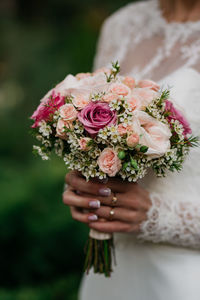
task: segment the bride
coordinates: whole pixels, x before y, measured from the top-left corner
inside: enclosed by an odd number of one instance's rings
[[[200,156],[199,149],[192,149],[182,171],[178,174],[169,174],[165,179],[156,178],[151,172],[137,184],[122,182],[116,179],[110,179],[106,182],[87,182],[76,172],[70,172],[66,177],[68,188],[63,195],[63,200],[65,204],[70,206],[73,219],[87,224],[91,228],[101,231],[115,233],[116,253],[118,263],[110,280],[92,272],[83,278],[80,293],[80,300],[169,300],[200,300],[200,165]],[[166,87],[171,86],[171,95],[184,110],[193,130],[193,135],[198,135],[200,130],[200,0],[149,0],[130,4],[118,11],[106,20],[103,26],[95,62],[95,68],[109,66],[111,61],[119,60],[123,74],[128,74],[141,79],[145,78],[159,81],[160,85]],[[114,215],[112,221],[110,217],[113,195],[116,195],[117,200],[114,210]],[[89,208],[89,213],[85,212],[84,208]]]

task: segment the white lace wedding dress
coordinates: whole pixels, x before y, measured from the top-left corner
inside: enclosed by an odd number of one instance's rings
[[[197,148],[192,150],[180,173],[170,173],[166,178],[160,179],[150,173],[139,183],[151,193],[152,207],[148,213],[148,220],[141,224],[141,232],[138,237],[133,234],[115,234],[117,263],[111,278],[107,279],[100,275],[94,275],[92,271],[89,276],[84,277],[80,291],[80,300],[200,300],[200,150]],[[119,10],[104,23],[99,43],[97,55],[95,61],[95,68],[110,65],[111,61],[119,60],[121,67],[122,73],[132,75],[137,78],[153,79],[160,82],[161,86],[171,87],[171,95],[184,110],[187,117],[191,124],[194,135],[199,135],[200,131],[200,22],[174,23],[168,24],[163,17],[159,8],[158,0],[150,0],[131,4]]]

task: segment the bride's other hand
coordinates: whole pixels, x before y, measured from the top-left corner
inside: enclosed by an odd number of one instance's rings
[[[74,219],[84,223],[88,223],[89,227],[102,232],[114,233],[115,232],[132,232],[139,233],[141,223],[147,219],[147,213],[151,206],[151,203],[148,192],[143,189],[136,183],[131,183],[114,178],[109,178],[106,183],[101,183],[96,180],[87,182],[78,172],[72,171],[66,175],[66,182],[68,185],[68,189],[63,194],[63,202],[70,207],[72,216]],[[114,205],[113,201],[113,197],[117,197],[114,200],[118,199]],[[111,210],[115,214],[110,214]]]

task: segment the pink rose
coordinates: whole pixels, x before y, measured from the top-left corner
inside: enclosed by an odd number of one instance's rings
[[[71,122],[75,120],[77,117],[77,112],[75,108],[72,104],[68,104],[68,103],[64,105],[60,108],[60,115],[63,120],[67,121],[71,121]]]
[[[38,127],[40,122],[44,120],[45,121],[51,121],[54,113],[62,106],[65,104],[65,97],[60,96],[60,94],[57,94],[53,91],[51,95],[42,102],[40,104],[36,110],[31,117],[35,122],[32,126],[32,128],[34,128]]]
[[[159,92],[160,87],[156,82],[149,80],[140,80],[138,83],[138,87],[143,88],[148,88],[153,90],[157,92],[158,90]]]
[[[138,134],[133,132],[134,133],[130,133],[127,138],[126,141],[128,146],[131,147],[135,147],[139,142],[139,136]]]
[[[126,134],[128,132],[132,131],[133,127],[132,129],[132,126],[128,125],[129,124],[120,123],[117,128],[119,135],[122,136]]]
[[[100,129],[104,128],[105,126],[109,126],[117,123],[117,115],[115,111],[112,111],[107,103],[97,102],[90,102],[82,111],[78,113],[78,118],[79,120],[83,125],[85,129],[88,133],[92,135],[96,135]]]
[[[83,151],[88,151],[91,147],[88,146],[88,143],[92,140],[90,138],[86,137],[82,138],[81,137],[79,141],[80,149]]]
[[[139,136],[139,143],[148,147],[148,152],[147,150],[146,155],[148,155],[152,158],[156,158],[164,155],[169,148],[170,150],[170,142],[171,132],[168,126],[165,124],[157,120],[146,113],[142,111],[137,111],[134,118],[133,123],[133,127],[135,131]]]
[[[131,89],[133,89],[135,86],[135,79],[129,76],[126,76],[123,81],[123,83],[129,87]]]
[[[62,139],[66,139],[67,136],[66,135],[65,129],[67,128],[71,128],[72,126],[72,124],[62,119],[59,119],[57,123],[56,132],[57,133],[56,136],[60,137]]]
[[[130,90],[126,85],[118,83],[115,83],[111,85],[110,90],[111,93],[121,96],[127,96],[130,92]]]
[[[80,80],[91,76],[91,73],[87,72],[88,73],[79,73],[75,75],[77,76],[75,76],[77,80]]]
[[[172,121],[170,120],[175,120],[179,121],[182,125],[184,130],[183,132],[185,139],[187,136],[187,134],[191,134],[192,132],[189,122],[187,120],[179,110],[175,108],[172,102],[168,100],[166,100],[165,103],[165,110],[168,114],[168,116],[167,118],[170,123]]]
[[[137,102],[139,107],[137,108],[141,109],[149,105],[152,101],[158,97],[158,93],[151,89],[147,88],[135,88],[132,93],[132,97],[136,99]]]
[[[114,177],[121,168],[121,161],[118,157],[117,153],[114,149],[110,148],[105,148],[101,153],[99,157],[97,162],[99,166],[100,170],[107,174],[111,177]]]

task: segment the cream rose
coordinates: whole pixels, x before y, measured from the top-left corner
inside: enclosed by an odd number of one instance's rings
[[[117,153],[114,149],[110,148],[105,148],[101,153],[99,157],[97,162],[99,166],[100,170],[107,174],[111,177],[114,177],[121,168],[121,161],[118,157]]]
[[[140,110],[141,109],[147,106],[155,99],[159,96],[158,93],[151,89],[147,88],[135,88],[132,93],[132,98],[137,102],[137,106]]]
[[[64,105],[60,108],[60,115],[63,120],[68,121],[73,121],[75,120],[77,116],[77,112],[75,108],[72,104],[68,104],[68,103]]]
[[[155,158],[163,156],[170,147],[170,142],[171,132],[168,126],[165,124],[157,120],[146,113],[142,111],[137,111],[135,114],[133,122],[134,129],[138,134],[140,138],[139,139],[139,143],[148,147],[148,152],[147,150],[146,155],[150,156],[151,158]]]
[[[90,73],[89,72],[85,73],[80,73],[76,74],[76,79],[79,80],[89,77],[93,74]]]

